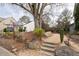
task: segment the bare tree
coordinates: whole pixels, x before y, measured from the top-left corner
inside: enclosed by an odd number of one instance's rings
[[[58,4],[52,3],[54,4],[48,3],[12,3],[14,4],[18,6],[19,6],[33,15],[35,24],[35,27],[41,27],[42,25],[41,26],[42,22],[42,17],[46,15],[47,16],[48,15],[52,15],[52,11],[51,13],[49,12],[44,12],[44,8],[45,10],[47,6],[48,6],[52,7],[51,6],[55,5],[57,6],[55,7],[60,6],[64,4]],[[50,9],[51,9],[52,8],[50,8]],[[49,9],[49,11],[50,11],[50,10]]]
[[[27,24],[31,22],[29,17],[27,16],[22,16],[19,21],[22,23],[23,23]]]
[[[72,15],[71,10],[70,12],[67,8],[63,10],[63,11],[59,16],[58,21],[57,21],[59,26],[57,26],[61,28],[62,27],[67,29],[69,25],[72,18]]]

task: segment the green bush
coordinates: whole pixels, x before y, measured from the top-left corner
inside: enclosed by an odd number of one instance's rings
[[[22,32],[22,30],[23,29],[19,28],[19,32]]]
[[[8,32],[7,28],[5,28],[4,27],[3,32]]]
[[[45,31],[41,28],[35,28],[34,33],[37,37],[42,37],[43,36]]]
[[[26,31],[26,27],[24,27],[23,31],[25,32]]]
[[[19,28],[19,32],[25,32],[26,29],[25,28],[23,29],[24,28]]]
[[[23,29],[21,28],[19,28],[19,32],[23,32]]]

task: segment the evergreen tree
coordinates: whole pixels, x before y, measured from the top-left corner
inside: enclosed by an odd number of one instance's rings
[[[75,24],[75,30],[78,31],[79,31],[79,3],[76,3],[74,8],[74,12]]]

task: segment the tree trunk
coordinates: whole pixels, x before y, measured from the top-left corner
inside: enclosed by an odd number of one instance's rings
[[[35,28],[41,28],[42,24],[41,26],[42,22],[40,18],[40,15],[37,15],[34,19],[35,24]]]
[[[39,28],[39,21],[36,19],[34,19],[35,25],[34,23],[35,27],[35,28]]]

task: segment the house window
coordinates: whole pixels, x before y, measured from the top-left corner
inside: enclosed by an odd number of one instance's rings
[[[9,27],[5,28],[8,32],[13,32],[14,31],[13,27]]]

